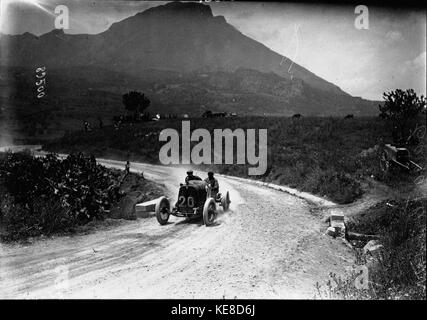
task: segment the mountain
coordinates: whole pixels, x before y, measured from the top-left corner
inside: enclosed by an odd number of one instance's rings
[[[302,67],[243,34],[227,22],[223,16],[213,16],[211,9],[208,5],[192,2],[188,3],[172,2],[167,4],[155,7],[113,24],[104,32],[94,35],[82,34],[76,35],[66,34],[61,30],[54,30],[38,37],[28,33],[20,35],[1,35],[0,40],[1,51],[0,64],[3,71],[8,70],[12,73],[8,76],[16,86],[24,86],[22,77],[14,78],[17,69],[19,74],[29,74],[31,80],[24,79],[30,87],[33,79],[27,71],[42,66],[47,66],[47,101],[61,101],[60,110],[75,102],[76,96],[63,94],[69,91],[82,92],[89,96],[93,91],[106,93],[116,105],[111,110],[119,108],[122,94],[130,90],[144,91],[153,102],[150,109],[165,112],[181,112],[197,114],[206,109],[217,111],[233,111],[245,114],[289,115],[293,113],[301,113],[305,115],[343,115],[350,113],[357,115],[372,115],[377,113],[376,103],[351,96],[332,83],[328,82]],[[14,96],[2,97],[2,103],[11,106],[17,102]],[[287,71],[292,63],[292,75]],[[92,108],[86,104],[85,112]],[[84,100],[76,105],[85,105]]]

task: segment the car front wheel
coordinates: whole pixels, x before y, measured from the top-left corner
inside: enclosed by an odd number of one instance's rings
[[[221,206],[223,207],[223,211],[225,212],[229,210],[229,206],[230,202],[229,192],[227,190],[226,194],[221,197]]]
[[[215,220],[216,216],[216,204],[214,199],[212,198],[208,198],[205,202],[203,210],[203,221],[206,226],[209,226],[213,224]]]
[[[165,197],[164,196],[160,198],[156,204],[155,209],[156,217],[160,225],[165,225],[168,221],[170,214],[170,205],[169,200]]]

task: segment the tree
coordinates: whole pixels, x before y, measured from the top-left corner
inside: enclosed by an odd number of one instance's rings
[[[207,118],[208,118],[212,117],[212,113],[213,114],[211,110],[206,110],[202,115],[202,117]]]
[[[390,121],[393,126],[393,136],[394,142],[399,142],[404,139],[408,132],[408,125],[422,112],[426,105],[426,100],[422,94],[419,98],[413,89],[408,89],[404,91],[400,89],[396,89],[395,91],[386,92],[383,94],[384,104],[379,106],[380,113],[380,117]]]
[[[150,103],[150,100],[142,93],[135,91],[130,91],[130,92],[123,95],[122,100],[124,105],[126,109],[127,110],[134,113],[135,118],[137,118],[139,114],[149,107]]]

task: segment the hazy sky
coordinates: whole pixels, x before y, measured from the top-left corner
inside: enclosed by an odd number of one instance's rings
[[[369,7],[369,30],[359,30],[355,28],[354,23],[356,16],[353,6],[335,6],[318,4],[219,2],[210,2],[214,15],[223,15],[229,23],[233,25],[244,34],[262,43],[273,50],[293,60],[319,76],[337,85],[345,91],[353,95],[369,99],[381,99],[384,91],[400,88],[413,88],[420,94],[426,94],[426,10],[412,10]],[[70,28],[66,33],[98,33],[104,31],[113,23],[151,7],[163,4],[163,2],[108,0],[37,0],[39,5],[35,5],[33,0],[0,0],[2,5],[1,18],[1,32],[11,34],[19,34],[27,31],[39,35],[52,30],[54,25],[54,7],[62,3],[68,6],[70,14]]]

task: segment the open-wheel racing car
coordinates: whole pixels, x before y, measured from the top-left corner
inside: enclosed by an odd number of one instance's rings
[[[228,190],[224,195],[220,193],[213,194],[210,185],[203,181],[196,180],[192,180],[180,185],[177,202],[173,208],[171,208],[168,198],[162,196],[157,202],[155,208],[156,217],[159,223],[162,225],[166,224],[171,214],[178,217],[193,217],[202,216],[204,224],[208,226],[213,224],[218,213],[217,207],[217,203],[222,207],[224,212],[228,211],[230,203],[230,199]]]

